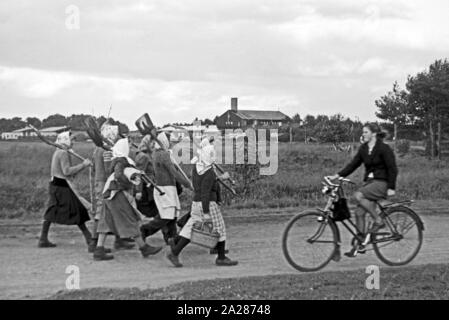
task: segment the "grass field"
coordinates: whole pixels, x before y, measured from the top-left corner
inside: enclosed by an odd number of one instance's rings
[[[365,285],[366,280],[369,275],[363,270],[319,273],[304,275],[283,275],[229,279],[220,279],[181,283],[160,289],[150,290],[141,290],[137,288],[117,289],[109,289],[99,288],[79,290],[68,292],[61,291],[48,299],[84,299],[88,300],[95,299],[151,300],[155,299],[189,300],[224,300],[228,299],[243,300],[302,300],[314,300],[318,299],[327,300],[443,300],[449,299],[449,265],[426,265],[414,267],[406,267],[398,269],[380,269],[379,289],[368,290]]]
[[[271,208],[295,206],[308,206],[315,205],[323,201],[320,191],[321,187],[320,182],[324,175],[334,173],[341,168],[350,160],[351,154],[333,151],[329,145],[281,144],[279,146],[279,168],[277,174],[272,176],[261,176],[258,181],[247,186],[249,190],[244,199],[240,198],[231,199],[226,195],[228,206],[235,209],[246,208]],[[50,162],[54,149],[40,142],[0,142],[0,217],[20,217],[43,212],[46,203]],[[449,194],[449,167],[447,161],[430,161],[421,156],[411,154],[398,159],[399,172],[398,187],[398,197],[420,200],[433,200],[446,199]],[[76,179],[83,193],[88,199],[89,195],[87,169]],[[87,156],[92,153],[93,143],[76,143],[74,149],[82,155]],[[190,191],[185,191],[181,198],[184,209],[188,207],[191,196]],[[351,178],[357,182],[361,181],[363,170],[359,169]],[[232,166],[226,166],[232,172]],[[188,173],[188,166],[184,166]],[[240,177],[235,177],[238,182]]]

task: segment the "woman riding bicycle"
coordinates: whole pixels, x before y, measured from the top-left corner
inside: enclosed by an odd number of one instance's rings
[[[376,202],[391,196],[395,195],[396,181],[398,172],[394,152],[383,140],[386,135],[376,123],[370,123],[363,127],[362,144],[353,160],[342,170],[338,174],[328,177],[333,180],[342,177],[346,177],[353,173],[360,165],[364,164],[366,169],[364,179],[365,184],[361,188],[355,192],[354,196],[358,204],[358,208],[356,211],[356,226],[361,233],[365,234],[365,215],[367,211],[375,222],[367,233],[375,233],[386,226],[377,212]],[[358,252],[362,253],[363,249],[356,245],[351,251],[345,254],[350,257],[354,257]]]

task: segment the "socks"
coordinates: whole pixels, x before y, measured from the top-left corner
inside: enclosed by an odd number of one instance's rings
[[[220,259],[224,259],[226,257],[225,254],[225,241],[222,241],[218,242],[216,247],[218,252],[218,258]]]
[[[52,222],[46,221],[44,221],[42,227],[40,239],[42,241],[48,241],[48,235],[51,223]]]
[[[180,236],[178,241],[172,251],[172,253],[176,256],[178,256],[183,249],[190,243],[190,240],[186,238]]]

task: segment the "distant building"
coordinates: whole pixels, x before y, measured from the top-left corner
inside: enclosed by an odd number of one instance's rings
[[[50,137],[54,137],[63,132],[66,131],[70,130],[70,127],[68,126],[60,126],[58,127],[53,127],[43,128],[39,129],[39,131],[43,136]],[[33,133],[34,135],[36,134],[34,133]]]
[[[24,138],[35,137],[37,136],[33,129],[28,128],[30,127],[26,127],[21,129],[15,130],[11,132],[5,132],[1,134],[1,138],[5,140],[16,140]],[[40,129],[39,130],[43,136],[50,137],[54,137],[58,135],[60,133],[66,131],[70,129],[70,127],[66,126],[62,126],[60,127],[52,127]]]
[[[177,127],[169,126],[161,129],[164,133],[170,134],[170,141],[180,141],[184,139],[190,139],[190,137],[200,138],[204,135],[210,136],[213,135],[218,135],[221,131],[214,125],[201,125],[196,123],[189,126],[183,126]]]
[[[245,130],[252,127],[279,127],[292,121],[287,115],[279,111],[251,110],[238,110],[238,102],[237,98],[231,98],[231,109],[226,112],[217,118],[216,122],[218,129],[222,130],[225,129],[240,129]]]

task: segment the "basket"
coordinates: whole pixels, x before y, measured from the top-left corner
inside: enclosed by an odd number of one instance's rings
[[[215,248],[218,242],[220,236],[217,232],[213,230],[213,226],[212,221],[206,221],[202,222],[197,222],[193,224],[191,238],[191,243],[204,247],[211,249]]]

